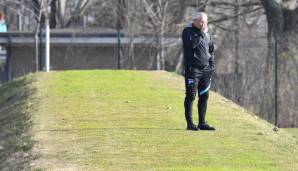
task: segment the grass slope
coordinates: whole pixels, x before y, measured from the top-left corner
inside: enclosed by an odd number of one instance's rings
[[[294,135],[294,137],[298,138],[298,128],[285,128],[286,131],[293,135]]]
[[[222,171],[241,170],[298,170],[298,140],[283,130],[276,133],[272,131],[273,126],[251,114],[235,104],[215,93],[211,93],[207,117],[208,121],[219,129],[214,132],[194,132],[186,131],[183,111],[184,85],[183,78],[175,74],[164,72],[106,71],[74,71],[43,73],[35,74],[24,77],[1,87],[0,92],[0,170],[114,170],[198,170],[211,171],[218,170]]]

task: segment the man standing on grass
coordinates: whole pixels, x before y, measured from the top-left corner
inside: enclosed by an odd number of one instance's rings
[[[211,85],[211,77],[214,71],[215,66],[214,59],[214,47],[211,36],[208,32],[208,27],[207,25],[208,21],[207,14],[203,12],[199,12],[195,14],[192,22],[188,26],[184,28],[182,35],[184,55],[185,82],[186,94],[184,103],[185,111],[185,116],[187,124],[187,130],[216,130],[207,124],[205,120],[206,113],[207,107],[207,102],[209,95],[209,89]],[[192,109],[196,94],[197,90],[199,95],[198,106],[199,122],[198,126],[194,125],[192,118]]]
[[[1,10],[0,12],[0,32],[7,32],[7,26],[5,20],[5,16],[3,12]]]
[[[5,20],[5,16],[3,12],[1,10],[0,12],[0,32],[7,32],[7,26]],[[2,50],[2,46],[0,44],[0,52]]]

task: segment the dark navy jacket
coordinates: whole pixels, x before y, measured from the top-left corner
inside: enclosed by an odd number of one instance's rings
[[[215,66],[214,57],[214,45],[211,37],[210,34],[202,32],[194,26],[191,24],[184,28],[182,35],[183,44],[184,56],[184,63],[185,71],[191,70],[193,68],[197,70],[204,70],[208,68],[213,70]]]

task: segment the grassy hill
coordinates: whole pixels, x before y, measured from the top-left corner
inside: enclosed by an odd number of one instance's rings
[[[161,72],[107,71],[70,71],[32,74],[4,85],[0,89],[0,170],[108,170],[112,171],[123,170],[202,170],[206,171],[257,170],[282,170],[298,170],[298,140],[284,130],[277,132],[272,131],[273,126],[264,121],[228,100],[215,93],[211,93],[207,117],[208,122],[217,128],[216,132],[187,131],[183,113],[184,87],[183,78],[173,73]]]
[[[298,128],[286,128],[285,130],[291,134],[295,136],[294,137],[298,138]]]

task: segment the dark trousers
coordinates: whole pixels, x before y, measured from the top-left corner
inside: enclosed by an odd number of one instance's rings
[[[192,115],[193,106],[193,102],[195,99],[197,91],[198,93],[199,98],[198,101],[198,106],[197,104],[198,110],[199,120],[199,124],[205,124],[205,119],[207,107],[207,103],[209,96],[209,91],[211,84],[211,78],[214,70],[208,67],[207,69],[203,69],[201,70],[192,68],[185,71],[185,85],[186,91],[185,93],[186,95],[184,103],[185,111],[185,115],[186,121],[188,125],[192,125],[193,124]]]

